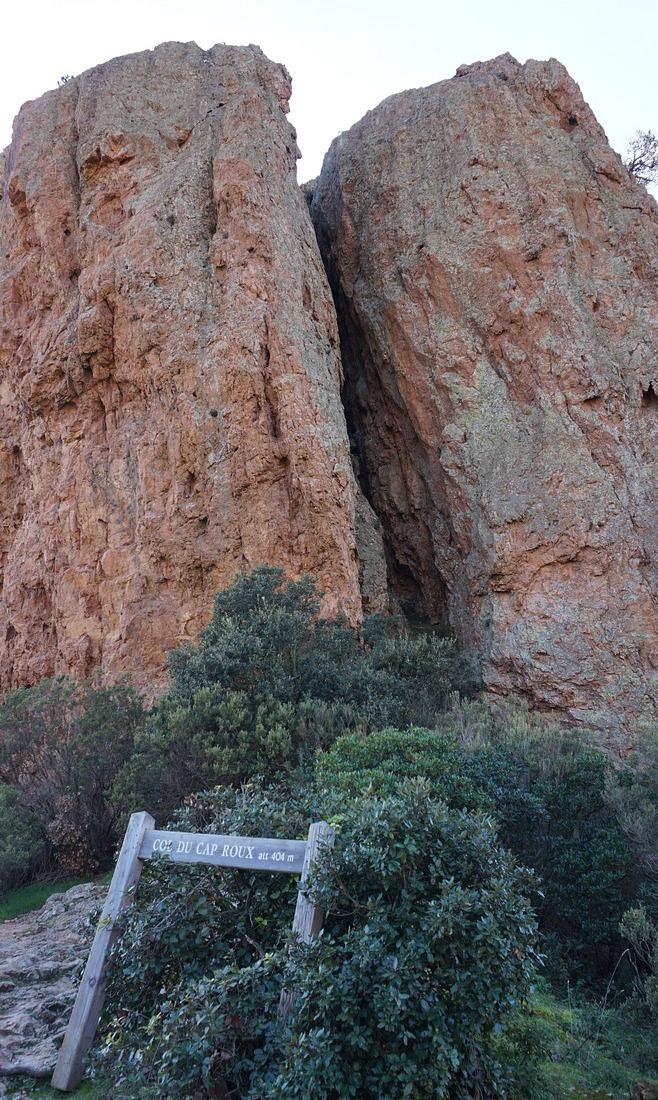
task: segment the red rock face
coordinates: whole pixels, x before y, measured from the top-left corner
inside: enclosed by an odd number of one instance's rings
[[[385,528],[398,587],[433,620],[447,619],[460,638],[482,654],[484,681],[493,693],[520,692],[539,708],[557,708],[570,721],[593,725],[607,747],[623,749],[639,718],[655,717],[658,656],[658,212],[655,202],[625,171],[572,80],[557,61],[518,63],[509,56],[463,68],[452,81],[391,97],[333,143],[314,193],[312,212],[342,315],[349,412],[371,501]]]
[[[257,49],[170,44],[98,67],[22,109],[3,161],[0,219],[0,688],[66,670],[82,675],[101,665],[113,678],[128,670],[151,696],[162,683],[166,650],[196,637],[210,613],[214,591],[231,582],[239,568],[278,562],[294,575],[308,570],[326,591],[325,609],[358,621],[361,611],[354,529],[356,494],[339,391],[340,365],[335,316],[311,223],[295,179],[296,137],[286,118],[290,77]]]

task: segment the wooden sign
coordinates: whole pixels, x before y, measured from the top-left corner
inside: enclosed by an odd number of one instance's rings
[[[321,845],[333,845],[334,830],[325,822],[311,824],[307,841],[300,841],[162,831],[153,829],[154,821],[148,813],[138,813],[131,816],[70,1019],[51,1082],[54,1088],[66,1092],[75,1091],[83,1076],[83,1060],[92,1043],[101,1014],[107,979],[107,957],[119,934],[117,918],[133,898],[145,859],[160,857],[175,863],[197,863],[251,870],[301,874],[300,885],[292,930],[304,942],[309,942],[322,927],[323,913],[302,894],[302,888]],[[283,990],[278,1017],[284,1020],[294,1000],[294,991]]]
[[[139,858],[143,860],[155,856],[163,856],[172,861],[183,863],[200,863],[251,870],[262,870],[301,874],[307,846],[307,841],[297,841],[204,834],[181,833],[147,830],[141,843]]]

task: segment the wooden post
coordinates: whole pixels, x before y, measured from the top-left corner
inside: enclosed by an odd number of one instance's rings
[[[334,830],[325,822],[313,823],[309,830],[307,842],[260,838],[157,831],[153,829],[154,819],[144,811],[131,816],[89,956],[51,1082],[53,1087],[64,1092],[74,1091],[83,1077],[82,1062],[93,1041],[102,1009],[106,985],[106,963],[108,954],[119,934],[116,924],[119,914],[130,902],[145,860],[154,856],[163,857],[174,862],[195,863],[293,873],[301,871],[300,886],[292,929],[303,942],[309,943],[322,927],[323,912],[304,896],[302,891],[321,844],[333,846]],[[295,997],[294,990],[282,990],[278,1017],[284,1022]]]
[[[130,892],[138,883],[142,867],[139,852],[145,832],[154,827],[154,819],[143,811],[131,816],[81,983],[52,1079],[52,1087],[65,1092],[74,1091],[83,1077],[82,1062],[93,1041],[102,1009],[106,985],[106,958],[118,935],[116,922],[119,915],[132,899]]]
[[[321,931],[324,915],[323,911],[304,896],[303,888],[313,864],[317,859],[321,845],[333,847],[335,830],[325,822],[312,823],[309,830],[305,858],[300,880],[292,930],[302,942],[309,943]],[[280,1022],[284,1022],[295,1000],[294,990],[284,989],[281,994],[278,1013]]]

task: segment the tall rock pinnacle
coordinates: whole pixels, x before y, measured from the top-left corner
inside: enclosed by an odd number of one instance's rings
[[[81,675],[100,665],[113,677],[131,670],[138,685],[153,693],[162,681],[165,651],[195,637],[210,615],[213,594],[243,567],[280,563],[292,574],[309,571],[326,591],[325,608],[358,622],[361,614],[355,534],[356,493],[340,396],[340,363],[335,315],[308,212],[295,180],[296,140],[287,118],[290,77],[255,47],[202,50],[193,44],[168,43],[155,50],[110,61],[23,107],[2,162],[0,222],[0,688],[67,670]]]
[[[313,196],[312,211],[341,318],[348,419],[359,453],[364,487],[384,526],[399,594],[436,622],[444,622],[481,654],[484,682],[492,692],[519,692],[538,708],[557,708],[570,721],[592,725],[609,748],[622,748],[638,720],[656,716],[658,633],[658,208],[647,192],[630,178],[567,72],[555,61],[519,64],[510,55],[462,68],[453,80],[391,97],[331,145]]]

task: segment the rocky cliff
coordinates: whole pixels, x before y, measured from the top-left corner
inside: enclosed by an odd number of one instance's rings
[[[557,61],[520,64],[509,56],[461,68],[453,80],[391,97],[333,143],[313,192],[312,211],[341,318],[348,424],[359,455],[362,483],[386,533],[392,581],[410,608],[450,627],[461,640],[481,653],[483,677],[491,692],[520,692],[539,708],[556,708],[570,720],[599,728],[602,743],[621,748],[638,718],[655,716],[658,651],[658,212],[654,199],[628,175],[569,75]]]
[[[244,568],[266,561],[319,578],[328,612],[343,611],[352,622],[387,605],[384,544],[390,584],[406,613],[444,625],[481,656],[483,680],[492,693],[520,692],[534,705],[595,728],[608,748],[622,750],[639,718],[654,716],[658,659],[658,212],[654,201],[625,171],[572,80],[557,62],[519,64],[509,56],[462,68],[451,81],[392,97],[332,144],[310,207],[338,309],[343,367],[334,306],[304,199],[295,182],[296,137],[286,118],[291,80],[257,49],[170,44],[96,68],[22,109],[0,168],[0,689],[63,670],[83,674],[100,664],[112,678],[129,671],[151,696],[163,682],[165,652],[199,634],[216,592]]]
[[[193,44],[172,43],[95,68],[22,109],[2,163],[0,219],[0,688],[67,670],[81,675],[100,665],[113,677],[128,671],[151,695],[162,681],[165,651],[195,637],[210,614],[213,593],[231,581],[239,568],[268,562],[315,575],[326,592],[325,609],[358,621],[362,613],[355,539],[356,492],[340,395],[341,367],[334,309],[307,210],[295,179],[296,139],[286,116],[291,83],[284,67],[269,62],[258,48],[215,47],[205,52]],[[366,536],[377,531],[366,514]]]

